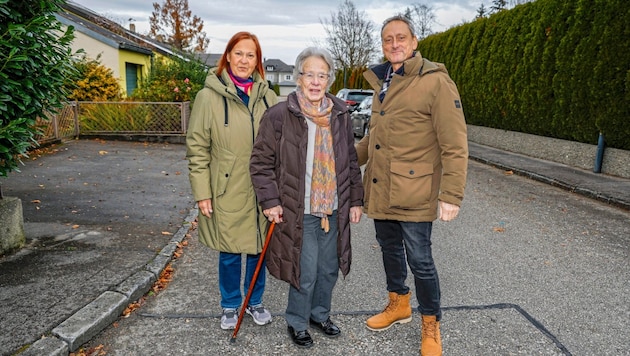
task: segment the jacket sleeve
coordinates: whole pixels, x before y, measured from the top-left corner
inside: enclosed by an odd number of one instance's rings
[[[211,162],[211,147],[212,143],[211,136],[211,94],[209,88],[204,88],[197,95],[194,102],[187,131],[186,142],[186,156],[188,160],[189,176],[192,191],[195,201],[198,201],[212,198],[210,160]]]
[[[348,117],[346,129],[347,133],[349,161],[350,195],[350,207],[363,206],[364,190],[362,180],[362,176],[358,161],[357,151],[355,147],[354,133],[353,133],[351,120]]]
[[[466,183],[468,159],[467,129],[460,97],[456,85],[446,73],[445,75],[440,75],[432,113],[433,121],[441,153],[442,171],[439,200],[460,206],[464,196],[464,191]]]
[[[262,209],[267,209],[275,206],[280,205],[279,190],[276,178],[275,164],[276,158],[276,145],[277,141],[275,136],[274,121],[272,118],[273,112],[278,112],[278,110],[267,110],[261,119],[259,130],[254,143],[252,153],[250,159],[250,174],[257,198]]]

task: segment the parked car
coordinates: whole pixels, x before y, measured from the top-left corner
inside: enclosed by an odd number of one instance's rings
[[[343,88],[338,91],[336,95],[339,99],[340,98],[345,101],[347,105],[350,112],[355,111],[359,105],[365,98],[374,94],[374,91],[370,89],[353,89]]]
[[[369,128],[369,122],[371,117],[371,113],[373,99],[373,95],[372,95],[365,98],[358,106],[357,110],[351,113],[351,117],[353,132],[355,136],[363,137],[363,136],[367,135]]]

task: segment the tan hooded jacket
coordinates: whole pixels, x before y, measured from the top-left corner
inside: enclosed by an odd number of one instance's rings
[[[467,131],[462,106],[457,87],[442,64],[430,62],[417,54],[404,62],[404,75],[394,74],[383,103],[378,97],[389,63],[379,65],[365,72],[364,76],[375,90],[369,132],[356,146],[360,165],[366,164],[363,180],[365,192],[365,211],[370,218],[415,222],[427,222],[437,219],[437,204],[439,200],[460,206],[464,196],[468,158]]]

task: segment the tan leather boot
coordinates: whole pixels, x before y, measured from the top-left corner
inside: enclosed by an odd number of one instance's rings
[[[411,291],[410,291],[405,295],[400,295],[394,292],[389,292],[389,303],[383,312],[369,318],[366,322],[367,328],[373,331],[383,331],[398,323],[406,323],[412,320],[411,316],[412,312],[410,303]]]
[[[437,321],[435,316],[422,315],[422,324],[421,337],[420,356],[442,356],[442,346],[439,325],[439,321]]]

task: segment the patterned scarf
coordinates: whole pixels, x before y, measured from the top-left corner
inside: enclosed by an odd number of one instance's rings
[[[390,64],[389,66],[383,82],[382,87],[379,93],[379,98],[382,103],[391,82],[394,73],[393,72],[392,67]]]
[[[325,232],[329,231],[328,215],[332,215],[337,185],[332,137],[330,123],[333,104],[331,99],[324,97],[321,106],[317,107],[307,100],[301,88],[296,89],[297,97],[302,113],[310,120],[317,125],[315,137],[313,166],[311,187],[310,208],[311,214],[322,218],[321,225]]]
[[[245,79],[235,76],[228,67],[228,73],[230,78],[238,90],[237,89],[237,93],[243,102],[248,105],[249,98],[254,83],[252,77],[250,77]]]

